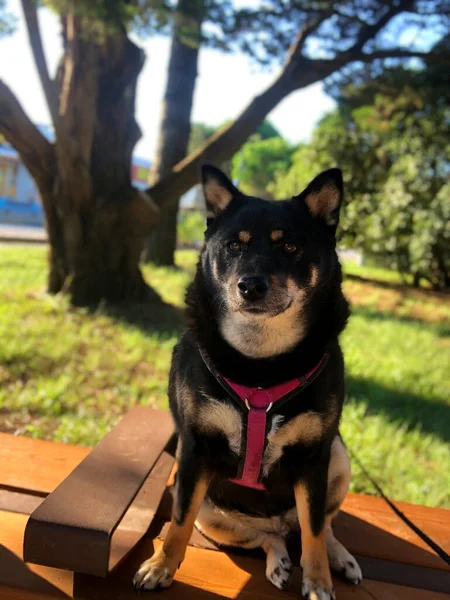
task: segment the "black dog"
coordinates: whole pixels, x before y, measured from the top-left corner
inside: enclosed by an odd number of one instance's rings
[[[188,329],[174,351],[169,388],[170,406],[179,432],[178,467],[172,523],[163,547],[136,572],[134,584],[140,591],[169,586],[184,556],[194,523],[205,536],[222,545],[264,549],[267,556],[266,576],[280,590],[288,585],[292,569],[284,537],[300,525],[302,537],[303,596],[312,600],[334,599],[330,567],[356,584],[361,580],[361,571],[355,560],[335,538],[330,525],[347,492],[350,478],[349,461],[338,430],[344,395],[344,363],[338,339],[350,313],[341,289],[341,271],[335,248],[335,235],[343,191],[341,171],[335,168],[318,175],[300,195],[288,201],[270,202],[241,194],[221,171],[208,165],[203,170],[203,182],[209,213],[205,242],[194,281],[187,294]]]

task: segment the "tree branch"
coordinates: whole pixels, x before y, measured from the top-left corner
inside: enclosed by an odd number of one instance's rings
[[[44,92],[49,110],[51,115],[54,126],[56,126],[56,122],[58,110],[58,93],[56,84],[50,77],[44,52],[37,14],[36,4],[36,0],[21,0],[22,7],[27,29],[29,40],[35,63]]]
[[[327,10],[323,10],[318,17],[306,23],[300,30],[295,40],[290,47],[288,53],[288,62],[299,56],[304,47],[304,45],[308,37],[314,33],[322,23],[328,19],[333,13],[333,8],[331,7]]]
[[[445,65],[450,65],[450,53],[424,53],[419,51],[409,50],[405,50],[398,48],[394,48],[389,50],[377,50],[370,53],[359,52],[352,56],[351,61],[347,57],[339,56],[333,59],[322,61],[334,66],[335,70],[351,62],[362,62],[367,63],[377,59],[400,58],[418,58],[434,64]]]
[[[54,175],[53,170],[55,158],[53,145],[42,135],[26,114],[13,92],[4,82],[0,79],[0,131],[20,155],[23,162],[41,189],[48,188],[52,185]]]
[[[382,50],[369,53],[361,53],[355,56],[354,61],[367,62],[378,59],[397,58],[420,58],[434,64],[450,65],[450,53],[425,53],[417,51],[413,51],[398,49],[393,49],[391,50]]]
[[[261,94],[253,99],[237,119],[214,134],[199,148],[173,167],[170,173],[160,179],[146,191],[159,207],[175,202],[184,193],[197,183],[202,163],[208,161],[220,164],[232,157],[240,148],[272,109],[284,98],[294,90],[305,87],[322,79],[324,71],[310,67],[313,62],[301,57],[296,62],[294,70],[288,63],[274,83]],[[304,64],[304,71],[299,77],[298,72],[299,64]],[[334,69],[330,65],[329,72]]]
[[[391,4],[390,6],[383,16],[375,23],[361,27],[357,40],[349,49],[337,56],[347,57],[356,53],[360,53],[367,42],[373,39],[393,17],[402,12],[406,11],[413,6],[413,0],[402,0],[396,5]]]
[[[323,64],[303,57],[301,53],[306,40],[332,13],[331,8],[321,12],[317,17],[302,27],[295,41],[290,48],[288,57],[282,72],[272,85],[260,95],[253,99],[247,107],[234,122],[224,127],[213,135],[199,148],[173,167],[170,173],[163,177],[145,191],[159,207],[176,201],[184,193],[197,183],[201,164],[208,160],[219,164],[227,160],[237,152],[262,121],[277,104],[294,90],[303,88],[324,78],[324,68],[327,76],[335,68],[331,65]],[[316,67],[315,62],[320,63]]]
[[[351,22],[355,21],[359,23],[363,26],[367,26],[369,24],[361,18],[356,14],[351,15],[346,13],[341,9],[335,6],[333,10],[335,11],[333,12],[342,18],[343,18]]]

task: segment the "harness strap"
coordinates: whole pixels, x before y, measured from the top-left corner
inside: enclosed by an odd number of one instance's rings
[[[267,415],[266,410],[251,408],[248,413],[247,422],[246,448],[245,457],[242,473],[239,478],[231,479],[232,482],[256,489],[265,490],[264,484],[258,483],[265,445],[265,436],[267,420]]]
[[[328,352],[324,353],[318,363],[305,375],[268,388],[255,388],[236,383],[227,378],[222,377],[209,358],[199,346],[200,354],[206,366],[218,382],[238,404],[240,409],[247,408],[246,447],[244,459],[240,466],[240,477],[230,480],[235,483],[256,489],[265,490],[264,485],[259,482],[262,462],[266,442],[267,416],[277,407],[294,397],[302,391],[320,374],[328,359]]]

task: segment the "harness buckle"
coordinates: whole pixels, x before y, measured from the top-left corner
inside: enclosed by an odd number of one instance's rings
[[[244,401],[245,405],[249,412],[251,409],[251,407],[247,398],[245,398]],[[269,412],[273,405],[273,402],[270,402],[266,409],[266,413]]]

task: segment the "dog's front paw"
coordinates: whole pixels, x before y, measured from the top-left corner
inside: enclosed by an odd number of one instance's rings
[[[267,560],[266,575],[267,579],[280,590],[285,590],[289,586],[292,575],[292,564],[288,556],[283,556],[276,562]]]
[[[347,551],[343,545],[334,538],[333,538],[328,547],[328,553],[330,565],[331,568],[334,572],[353,584],[358,585],[362,579],[362,574],[361,569],[355,558]]]
[[[332,584],[325,581],[313,580],[304,576],[302,586],[302,597],[306,600],[335,600],[335,593]]]
[[[133,584],[136,590],[141,591],[149,591],[161,588],[166,588],[170,586],[178,566],[178,564],[172,559],[160,552],[155,554],[153,557],[144,562],[136,573],[133,580]]]
[[[333,565],[332,568],[338,574],[349,582],[354,584],[359,585],[362,579],[362,574],[361,569],[359,565],[355,559],[350,555],[349,558],[339,565]]]

